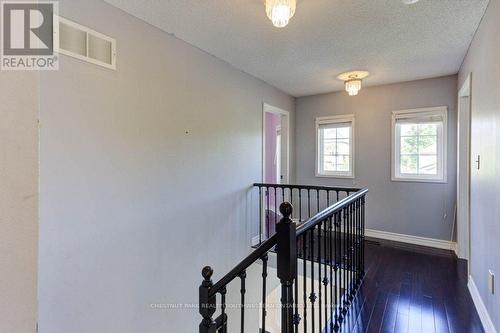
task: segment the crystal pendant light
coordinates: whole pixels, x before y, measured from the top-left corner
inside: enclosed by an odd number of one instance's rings
[[[280,28],[284,27],[288,24],[290,19],[294,16],[296,8],[296,0],[266,0],[265,7],[266,5],[266,12],[268,17],[272,22],[274,26]]]
[[[365,71],[353,71],[349,72],[343,73],[338,76],[338,79],[344,81],[345,89],[348,92],[349,96],[354,96],[358,94],[362,87],[362,79],[363,79],[369,75],[369,72]]]
[[[352,79],[345,81],[345,90],[348,92],[349,96],[354,96],[358,94],[358,93],[361,89],[362,80],[354,78],[355,79]]]

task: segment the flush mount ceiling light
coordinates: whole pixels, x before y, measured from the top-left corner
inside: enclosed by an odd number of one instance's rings
[[[361,89],[362,85],[362,79],[367,77],[370,73],[366,71],[353,71],[349,72],[343,73],[338,76],[338,79],[343,80],[345,85],[345,89],[349,94],[350,96],[354,96],[358,94],[358,93]]]
[[[409,5],[417,3],[419,0],[402,0],[403,3]]]
[[[284,27],[288,24],[290,19],[294,16],[296,8],[296,0],[266,0],[265,2],[266,12],[268,17],[272,22],[274,26],[280,28]]]

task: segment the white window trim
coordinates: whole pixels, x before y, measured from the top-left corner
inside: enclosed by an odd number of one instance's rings
[[[448,109],[445,105],[440,107],[423,108],[393,111],[392,114],[392,119],[391,152],[391,177],[392,181],[414,182],[437,183],[447,183],[447,165],[448,153],[447,149],[448,133],[448,118],[447,120]],[[409,175],[401,176],[396,175],[396,162],[399,162],[399,152],[398,150],[399,146],[396,142],[396,119],[400,118],[405,115],[410,117],[425,114],[425,113],[432,114],[440,114],[443,118],[442,143],[440,147],[437,149],[442,151],[442,165],[443,169],[442,176],[429,176],[423,175],[407,176]]]
[[[323,178],[342,178],[355,179],[355,116],[352,114],[348,114],[344,115],[321,117],[317,117],[315,121],[315,143],[316,147],[315,152],[315,176]],[[350,158],[351,172],[341,172],[337,171],[325,173],[320,173],[319,170],[320,149],[321,147],[319,143],[319,125],[327,123],[345,123],[350,121],[352,125],[351,130],[351,141]]]

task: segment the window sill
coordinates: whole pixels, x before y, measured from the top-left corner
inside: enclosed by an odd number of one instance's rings
[[[355,178],[354,174],[350,175],[333,175],[335,174],[330,175],[324,174],[320,174],[316,173],[315,176],[315,177],[320,178],[334,178],[349,179],[353,179]]]
[[[446,179],[431,179],[411,178],[399,178],[393,177],[390,179],[394,182],[406,182],[425,183],[437,183],[444,184],[448,183]]]

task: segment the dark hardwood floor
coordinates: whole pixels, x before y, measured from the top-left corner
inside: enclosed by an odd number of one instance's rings
[[[483,328],[467,289],[466,266],[465,261],[458,261],[451,252],[403,246],[397,244],[374,241],[367,241],[366,250],[366,264],[367,274],[363,284],[343,324],[341,331],[346,333],[377,332],[416,333],[484,333]]]

